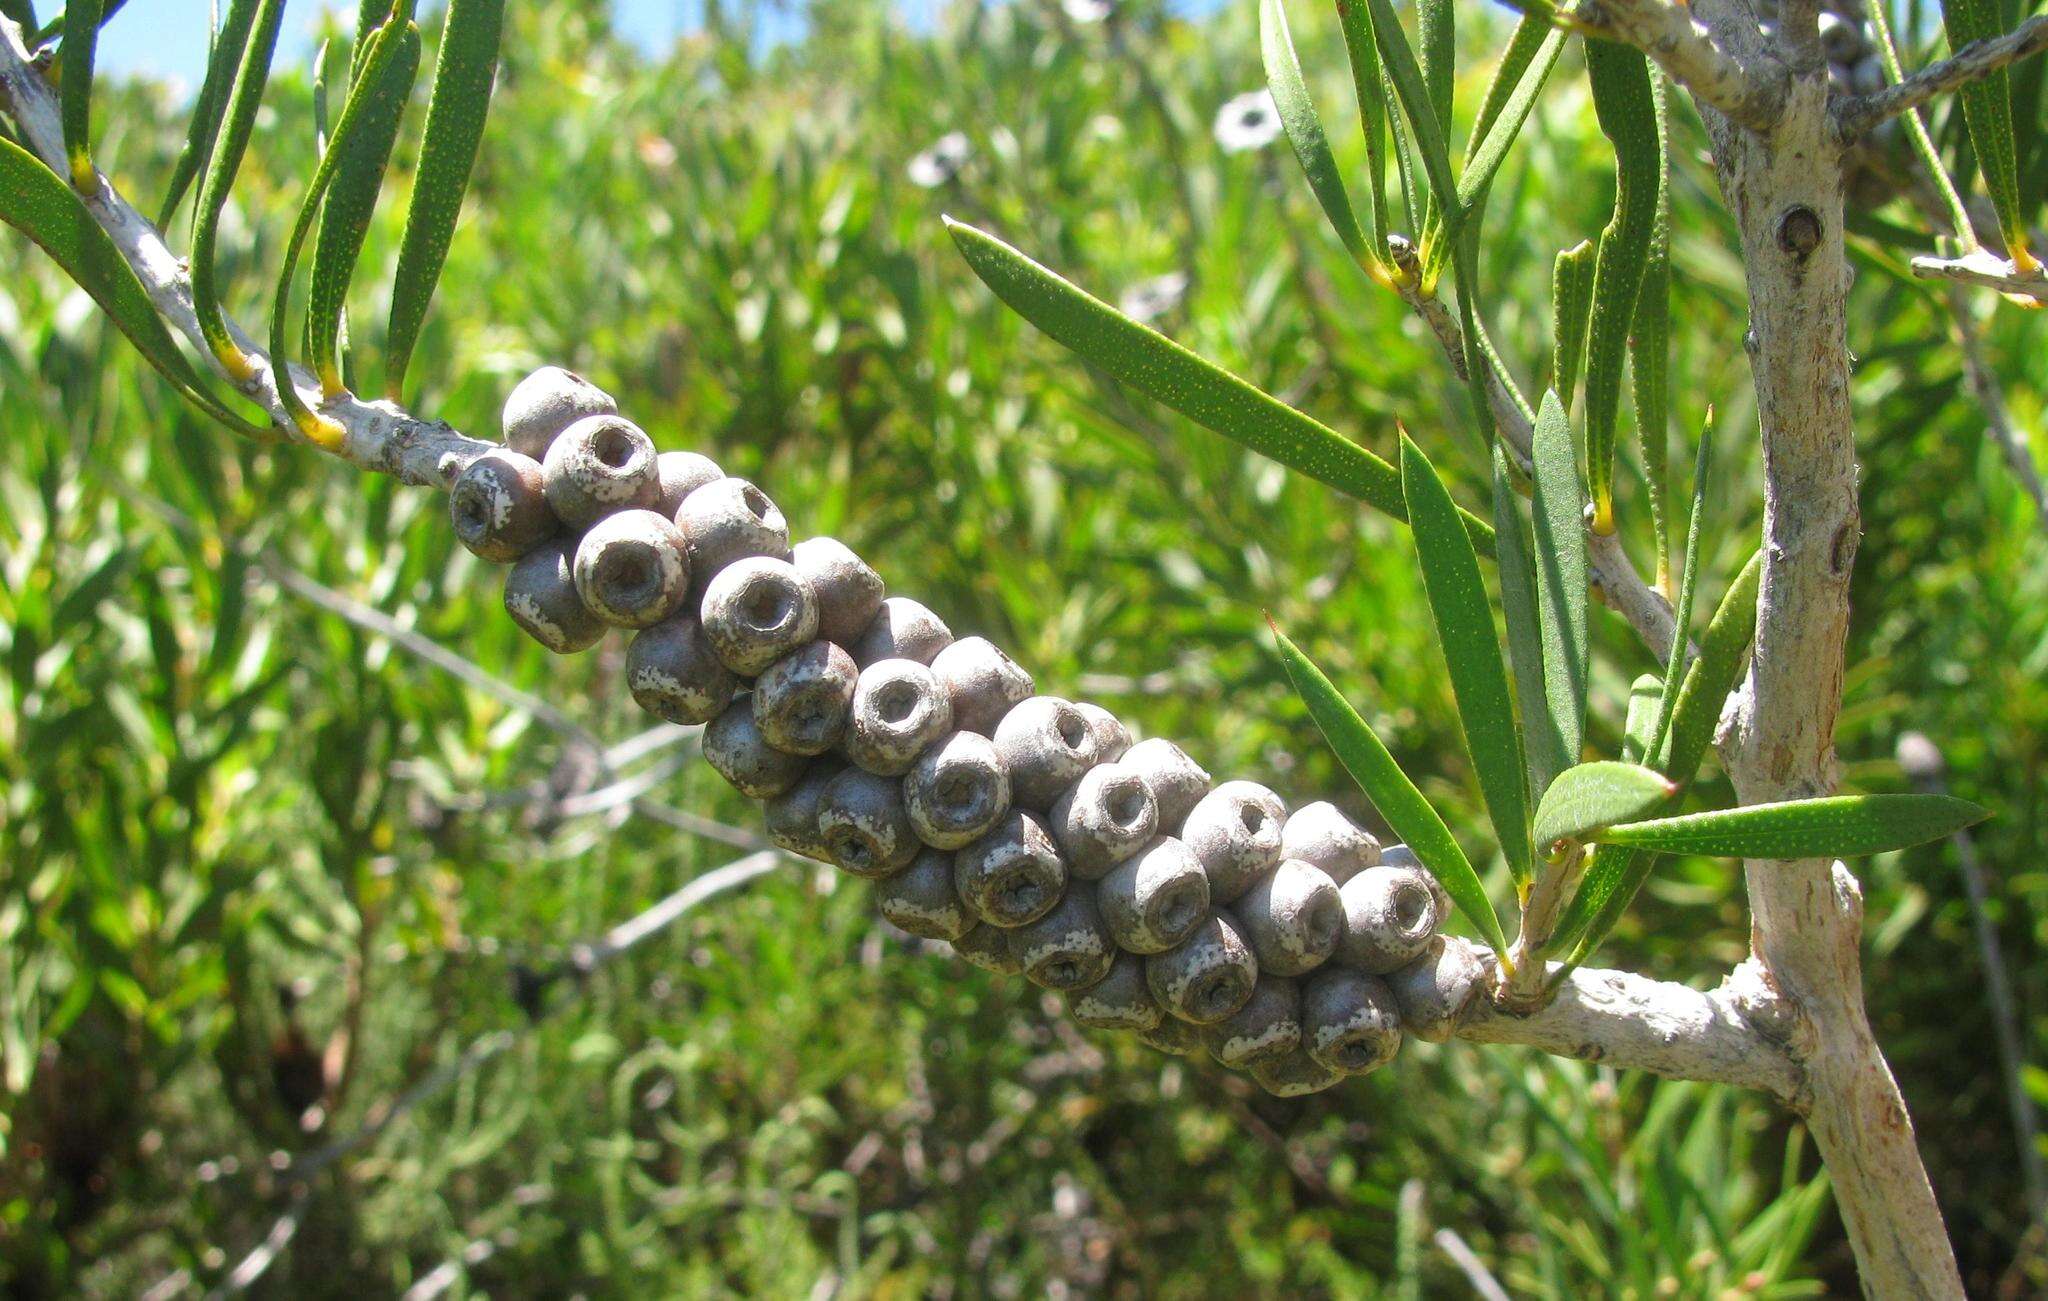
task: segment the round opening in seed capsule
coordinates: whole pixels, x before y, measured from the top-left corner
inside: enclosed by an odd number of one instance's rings
[[[834,831],[828,838],[828,847],[834,858],[848,867],[854,869],[864,868],[872,863],[874,856],[872,849],[857,832],[842,828]]]
[[[917,692],[905,682],[891,682],[877,694],[876,705],[882,721],[892,724],[900,724],[910,720],[918,700]]]
[[[644,547],[636,545],[628,547],[614,547],[603,556],[600,583],[603,588],[621,599],[619,603],[630,606],[645,603],[656,596],[659,581],[657,569]]]
[[[625,429],[615,426],[608,426],[596,434],[593,444],[593,450],[596,456],[603,464],[614,469],[621,469],[630,462],[637,448],[636,440],[630,437]]]
[[[1157,912],[1157,929],[1169,935],[1182,934],[1190,928],[1207,902],[1206,890],[1202,890],[1193,882],[1173,887]]]
[[[1245,1002],[1245,985],[1242,973],[1234,969],[1217,972],[1203,980],[1193,993],[1191,1001],[1197,1013],[1206,1017],[1221,1017]]]
[[[952,810],[965,810],[975,802],[977,791],[976,785],[968,776],[958,773],[949,773],[938,780],[934,793],[942,807]]]
[[[1403,933],[1409,935],[1417,934],[1425,928],[1431,909],[1431,900],[1427,890],[1412,882],[1407,882],[1398,890],[1395,902],[1395,915],[1397,924]]]
[[[1088,736],[1088,727],[1086,721],[1076,710],[1062,708],[1058,714],[1057,729],[1061,741],[1071,750],[1077,751]]]
[[[742,614],[753,629],[765,632],[777,630],[794,615],[793,603],[779,585],[755,584],[746,597],[741,607]]]
[[[1335,946],[1340,936],[1343,924],[1343,915],[1341,905],[1333,896],[1319,898],[1311,907],[1303,921],[1307,939],[1312,949],[1324,949]]]
[[[998,888],[997,899],[1005,916],[1023,916],[1037,910],[1044,897],[1044,890],[1038,883],[1027,878],[1014,878]]]
[[[1045,985],[1061,989],[1068,988],[1078,983],[1085,973],[1080,964],[1072,960],[1059,960],[1040,969],[1040,979]]]
[[[1380,1055],[1378,1046],[1368,1041],[1350,1040],[1338,1045],[1330,1054],[1342,1068],[1348,1071],[1360,1071],[1372,1065]]]
[[[1241,807],[1240,819],[1245,830],[1255,835],[1261,831],[1267,820],[1265,812],[1258,805],[1247,803]]]
[[[468,534],[480,533],[488,526],[490,514],[479,494],[475,492],[463,492],[458,495],[456,508],[459,531]]]
[[[742,503],[746,510],[757,520],[765,523],[770,513],[774,509],[772,503],[758,487],[748,483],[742,490]]]
[[[1127,782],[1120,783],[1107,795],[1106,808],[1113,822],[1119,826],[1127,828],[1138,824],[1143,818],[1146,808],[1146,793],[1141,783],[1134,778]]]

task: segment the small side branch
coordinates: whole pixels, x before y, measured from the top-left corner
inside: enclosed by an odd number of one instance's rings
[[[1887,120],[1917,108],[1942,95],[1953,92],[2019,60],[2048,49],[2048,15],[2038,15],[2021,22],[2005,35],[1967,44],[1952,55],[1876,92],[1843,100],[1834,111],[1838,129],[1846,139],[1854,139]]]
[[[2038,266],[2028,271],[2020,271],[2012,261],[1987,250],[1979,249],[1958,257],[1917,256],[1912,259],[1911,268],[1915,276],[1925,279],[1937,279],[1986,287],[2011,296],[2033,300],[2037,306],[2048,302],[2048,267]]]
[[[1559,22],[1571,30],[1636,46],[1697,99],[1751,130],[1766,131],[1776,122],[1783,102],[1785,77],[1781,68],[1747,67],[1720,44],[1693,15],[1689,5],[1668,0],[1583,0],[1578,5],[1558,10]]]

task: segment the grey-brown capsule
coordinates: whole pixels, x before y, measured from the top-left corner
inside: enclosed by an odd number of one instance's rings
[[[636,634],[629,645],[625,670],[626,682],[635,701],[651,713],[670,722],[687,725],[708,723],[729,705],[738,688],[738,678],[715,656],[695,616],[685,610]]]
[[[814,640],[785,655],[763,671],[754,686],[755,720],[765,739],[779,749],[803,755],[819,755],[835,746],[845,734],[858,672],[849,654],[829,641]]]
[[[1098,904],[1117,944],[1135,954],[1147,955],[1168,950],[1189,936],[1208,913],[1210,901],[1207,875],[1184,844],[1175,838],[1161,836],[1109,872],[1097,885]]]
[[[781,511],[759,488],[746,480],[730,476],[716,479],[693,490],[676,510],[675,521],[685,534],[696,592],[702,593],[725,567],[749,556],[785,560],[791,555],[787,524]]]
[[[816,635],[816,600],[807,582],[785,561],[754,555],[730,563],[713,578],[703,596],[701,611],[705,635],[715,654],[736,673],[751,678]]]
[[[558,435],[574,423],[589,416],[616,414],[618,407],[611,396],[581,376],[559,367],[547,366],[534,371],[513,388],[502,410],[503,441],[514,451],[539,462]]]
[[[795,544],[790,561],[811,584],[819,602],[819,636],[850,648],[874,620],[887,593],[882,579],[848,547],[834,538],[817,537]]]
[[[1151,995],[1145,980],[1143,960],[1128,952],[1118,952],[1102,978],[1094,984],[1068,992],[1067,1004],[1071,1014],[1081,1025],[1099,1029],[1146,1031],[1158,1026],[1166,1015]]]
[[[930,665],[940,652],[952,643],[952,633],[938,616],[918,602],[902,597],[888,597],[866,628],[848,648],[862,668],[884,659],[903,658]]]
[[[1158,809],[1159,827],[1169,833],[1178,834],[1192,810],[1210,790],[1211,776],[1175,744],[1162,738],[1152,738],[1135,744],[1123,756],[1122,763],[1140,773],[1153,793]]]
[[[1269,1093],[1281,1097],[1298,1097],[1326,1090],[1341,1082],[1343,1075],[1316,1061],[1305,1051],[1297,1050],[1284,1055],[1262,1059],[1252,1064],[1251,1072],[1256,1082]]]
[[[1297,860],[1285,860],[1273,871],[1258,879],[1231,907],[1259,961],[1261,970],[1287,976],[1302,975],[1323,964],[1336,950],[1345,930],[1345,916],[1338,888],[1323,870]]]
[[[991,736],[1004,715],[1032,694],[1033,678],[1007,654],[983,637],[970,637],[947,645],[930,663],[951,700],[955,728]]]
[[[1381,847],[1375,837],[1355,824],[1333,804],[1319,800],[1295,810],[1286,818],[1281,837],[1283,858],[1303,861],[1321,869],[1341,886],[1360,872],[1380,862]]]
[[[1109,710],[1093,702],[1077,701],[1074,706],[1085,717],[1097,743],[1097,762],[1110,763],[1121,759],[1132,747],[1133,739],[1129,728]]]
[[[1022,964],[1015,954],[1011,941],[1012,931],[984,924],[978,924],[952,942],[956,954],[973,965],[998,974],[1012,975],[1021,974]]]
[[[632,509],[614,513],[593,524],[578,544],[574,562],[574,577],[579,594],[590,611],[608,625],[642,629],[664,620],[681,608],[688,591],[688,573],[682,535],[668,519],[651,510]]]
[[[856,876],[885,877],[909,865],[921,849],[905,810],[900,782],[848,767],[828,783],[819,800],[819,827],[833,862]]]
[[[1201,1051],[1205,1048],[1201,1028],[1170,1015],[1163,1015],[1158,1024],[1138,1032],[1139,1040],[1157,1051],[1178,1056],[1189,1056]]]
[[[562,655],[586,649],[602,638],[605,627],[586,607],[575,587],[571,554],[562,540],[550,540],[537,546],[512,566],[507,575],[503,598],[505,608],[518,625],[549,650]]]
[[[1262,973],[1245,1005],[1227,1018],[1203,1029],[1204,1042],[1212,1056],[1228,1069],[1242,1070],[1265,1058],[1283,1056],[1298,1049],[1302,1041],[1299,989],[1294,980]]]
[[[475,555],[495,563],[512,563],[555,533],[558,523],[546,500],[541,465],[531,458],[505,448],[494,448],[473,459],[454,483],[450,498],[451,521],[459,540]]]
[[[989,832],[962,849],[955,855],[955,884],[960,897],[980,920],[996,927],[1015,928],[1041,917],[1056,906],[1067,886],[1067,871],[1049,832],[1035,816],[1015,809]]]
[[[1278,796],[1264,787],[1244,780],[1223,783],[1201,799],[1182,825],[1181,836],[1209,874],[1212,901],[1231,903],[1280,862],[1282,828],[1287,814]]]
[[[582,530],[614,511],[659,506],[660,488],[656,451],[647,434],[631,422],[615,415],[593,415],[568,426],[549,446],[542,464],[545,495],[554,512],[571,530]]]
[[[780,848],[822,862],[831,863],[830,851],[819,823],[819,813],[825,788],[844,766],[820,761],[810,765],[796,783],[764,803],[764,820],[769,840]]]
[[[996,726],[991,739],[1009,772],[1013,798],[1021,806],[1039,812],[1049,812],[1056,801],[1101,759],[1100,736],[1092,727],[1086,714],[1071,702],[1052,696],[1032,696],[1009,710]]]
[[[965,847],[998,826],[1011,811],[1012,799],[1008,776],[989,739],[975,733],[955,732],[923,752],[904,781],[905,800],[914,829],[921,840],[939,850]]]
[[[701,740],[704,759],[744,796],[765,801],[789,790],[803,774],[808,763],[804,757],[777,750],[765,741],[754,722],[751,696],[740,696],[706,726]]]
[[[1380,865],[1360,873],[1341,887],[1345,924],[1338,952],[1345,964],[1375,975],[1386,975],[1423,955],[1448,913],[1449,900],[1433,876],[1418,866]]]
[[[1489,956],[1461,936],[1437,936],[1420,957],[1384,978],[1396,1001],[1402,1025],[1409,1034],[1428,1042],[1448,1041],[1465,1009],[1481,994],[1487,975]]]
[[[1091,769],[1055,804],[1047,822],[1075,878],[1097,880],[1152,841],[1157,829],[1157,811],[1150,790],[1138,774],[1117,764],[1103,764]]]
[[[917,855],[906,869],[876,883],[873,894],[880,914],[900,929],[925,938],[950,941],[958,940],[978,924],[959,898],[954,883],[953,855],[947,852],[926,848]]]
[[[1257,961],[1237,926],[1226,914],[1218,912],[1209,915],[1179,946],[1146,958],[1147,983],[1157,1001],[1172,1015],[1198,1025],[1214,1024],[1236,1012],[1248,1001],[1259,974]]]
[[[906,774],[929,747],[952,731],[950,700],[929,667],[908,659],[885,659],[857,671],[857,682],[851,699],[848,725],[842,746],[854,764],[878,774],[894,776]]]
[[[1012,932],[1013,950],[1023,965],[1025,977],[1044,988],[1065,991],[1092,985],[1107,973],[1117,952],[1090,889],[1070,888],[1052,910]]]
[[[1306,980],[1301,992],[1302,1047],[1321,1064],[1347,1075],[1364,1074],[1380,1067],[1397,1055],[1402,1039],[1401,1019],[1393,993],[1381,978],[1333,966]]]
[[[657,470],[660,487],[660,499],[656,509],[673,522],[687,496],[698,488],[725,477],[724,471],[711,459],[699,453],[688,451],[661,452],[657,458]]]

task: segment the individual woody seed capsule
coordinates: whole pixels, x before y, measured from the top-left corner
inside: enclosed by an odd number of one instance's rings
[[[927,847],[903,871],[877,882],[873,892],[880,915],[903,931],[926,938],[956,942],[978,924],[960,900],[954,884],[953,855]]]
[[[1868,50],[1866,40],[1859,24],[1832,12],[1822,11],[1818,16],[1819,41],[1824,57],[1832,63],[1852,65],[1861,60]]]
[[[1384,978],[1398,1005],[1401,1025],[1416,1038],[1433,1043],[1449,1040],[1465,1010],[1482,989],[1490,956],[1459,936],[1437,936],[1419,958]]]
[[[1441,887],[1428,872],[1417,866],[1381,865],[1360,873],[1342,887],[1341,896],[1344,914],[1344,933],[1339,945],[1340,958],[1348,965],[1375,975],[1385,975],[1422,956],[1448,913],[1449,901]]]
[[[1210,790],[1211,776],[1174,743],[1160,737],[1135,743],[1122,757],[1124,765],[1139,772],[1153,793],[1158,809],[1159,827],[1170,833],[1178,833],[1195,806]]]
[[[766,801],[792,788],[805,771],[806,758],[774,749],[764,740],[754,722],[751,697],[742,695],[706,726],[701,741],[704,759],[743,795]]]
[[[1133,857],[1114,868],[1097,885],[1098,904],[1117,944],[1135,954],[1146,955],[1166,951],[1188,937],[1201,923],[1209,909],[1209,879],[1184,843],[1169,837],[1158,837]]]
[[[952,643],[952,635],[942,620],[922,604],[904,597],[890,597],[885,600],[866,628],[848,648],[862,669],[883,659],[903,658],[930,665],[939,653]]]
[[[1227,1018],[1203,1029],[1204,1042],[1214,1059],[1229,1069],[1242,1070],[1265,1058],[1287,1055],[1300,1047],[1302,1035],[1299,990],[1293,979],[1262,974],[1244,1006]]]
[[[1058,697],[1034,696],[1013,707],[998,723],[991,738],[1010,775],[1013,798],[1021,806],[1045,813],[1089,769],[1100,761],[1100,739],[1084,713],[1075,705]]]
[[[1157,1025],[1137,1032],[1140,1041],[1160,1052],[1178,1056],[1188,1056],[1201,1051],[1204,1046],[1202,1033],[1199,1027],[1169,1015],[1163,1015]]]
[[[688,574],[682,536],[671,522],[654,511],[634,509],[611,514],[593,524],[577,546],[573,571],[578,593],[590,611],[606,624],[642,629],[661,621],[679,609],[688,591]]]
[[[1094,984],[1068,992],[1068,1009],[1076,1021],[1087,1027],[1099,1029],[1148,1031],[1156,1027],[1166,1017],[1145,983],[1143,960],[1127,951],[1116,954],[1106,974]]]
[[[707,723],[725,709],[737,690],[738,680],[712,651],[696,618],[687,612],[681,612],[634,635],[626,659],[625,680],[634,699],[643,708],[669,722],[686,725]]]
[[[900,782],[848,767],[832,780],[821,794],[818,822],[832,861],[850,873],[865,877],[884,877],[907,866],[921,849],[905,810]]]
[[[725,567],[749,556],[785,560],[790,554],[787,524],[780,510],[759,488],[744,479],[725,477],[700,486],[685,497],[674,518],[686,537],[696,590],[702,592]]]
[[[1347,1075],[1366,1074],[1393,1059],[1401,1045],[1401,1020],[1393,993],[1380,978],[1333,966],[1305,982],[1301,994],[1302,1047],[1321,1064]]]
[[[937,849],[957,849],[968,845],[998,826],[1011,810],[1012,796],[1007,774],[991,742],[976,733],[956,732],[924,752],[904,781],[905,800],[913,827],[921,840]]]
[[[508,573],[503,596],[505,608],[518,625],[553,653],[566,654],[586,649],[602,638],[606,627],[589,611],[576,590],[570,553],[562,540],[543,542],[514,564]]]
[[[657,471],[660,488],[660,499],[656,509],[673,522],[686,498],[698,488],[725,477],[723,470],[706,456],[690,451],[661,452],[657,458]]]
[[[1172,1015],[1198,1025],[1214,1024],[1237,1012],[1249,999],[1258,976],[1257,961],[1236,925],[1226,914],[1212,913],[1178,946],[1145,959],[1148,985],[1156,1000]]]
[[[1062,991],[1093,985],[1109,971],[1117,951],[1090,890],[1078,887],[1069,889],[1057,905],[1041,917],[1012,932],[1012,948],[1023,965],[1025,977],[1044,988]]]
[[[983,922],[1002,928],[1017,928],[1045,915],[1057,905],[1067,884],[1067,868],[1045,826],[1029,813],[1014,810],[986,834],[956,853],[955,860],[955,886],[963,902]]]
[[[930,669],[909,659],[886,659],[858,671],[843,748],[853,763],[877,774],[895,776],[907,773],[926,749],[951,731],[951,708],[949,698]]]
[[[1297,1097],[1324,1091],[1341,1082],[1343,1075],[1315,1060],[1305,1051],[1297,1050],[1284,1055],[1260,1060],[1252,1064],[1251,1072],[1257,1083],[1269,1093],[1279,1097]]]
[[[985,638],[970,637],[947,646],[931,660],[931,667],[951,699],[954,727],[991,736],[1004,715],[1032,694],[1032,676],[999,648]]]
[[[546,366],[530,374],[511,390],[502,412],[503,441],[514,451],[535,460],[541,460],[558,435],[574,423],[589,416],[617,414],[615,399],[581,376],[559,367]]]
[[[1098,762],[1109,763],[1119,760],[1131,748],[1133,738],[1127,726],[1106,708],[1091,702],[1075,702],[1074,706],[1087,720],[1089,727],[1097,742]]]
[[[711,579],[701,605],[705,636],[720,660],[736,673],[751,678],[816,635],[816,602],[809,585],[787,562],[757,555],[733,562]]]
[[[979,923],[952,942],[956,954],[973,965],[988,971],[1006,975],[1020,974],[1023,968],[1011,944],[1012,931]]]
[[[493,448],[472,460],[455,482],[450,498],[451,521],[459,540],[477,556],[500,564],[515,561],[553,534],[559,525],[545,499],[541,465],[531,458],[504,448]]]
[[[1285,860],[1272,872],[1260,878],[1231,907],[1259,961],[1261,970],[1287,976],[1303,975],[1324,963],[1336,949],[1345,931],[1345,914],[1337,885],[1320,869],[1296,860]]]
[[[754,685],[755,720],[765,739],[777,748],[796,754],[818,755],[832,748],[844,736],[858,672],[851,658],[842,648],[828,641],[814,640],[789,653],[764,670]]]
[[[1157,828],[1157,809],[1149,789],[1138,774],[1117,764],[1103,764],[1089,770],[1054,806],[1048,823],[1076,878],[1097,880],[1152,840]]]
[[[843,768],[839,765],[822,762],[812,764],[798,781],[784,792],[767,800],[764,805],[764,820],[769,840],[778,847],[821,862],[831,863],[829,850],[819,825],[818,816],[824,789]]]
[[[1334,805],[1324,800],[1305,805],[1289,814],[1283,826],[1281,844],[1283,858],[1303,861],[1323,870],[1340,886],[1362,871],[1380,862],[1380,844],[1374,836],[1357,826]]]
[[[631,422],[615,415],[588,416],[567,428],[549,445],[543,464],[544,491],[550,508],[571,529],[585,529],[607,514],[624,509],[653,508],[660,503],[660,486],[656,452],[648,435]]]
[[[1281,862],[1281,832],[1286,817],[1284,806],[1273,792],[1252,782],[1231,780],[1204,796],[1188,815],[1180,834],[1209,874],[1211,899],[1219,904],[1233,902],[1261,876]]]
[[[846,545],[827,536],[800,541],[792,550],[791,562],[812,585],[819,602],[819,635],[844,646],[852,646],[873,621],[885,598],[885,586],[881,578]]]

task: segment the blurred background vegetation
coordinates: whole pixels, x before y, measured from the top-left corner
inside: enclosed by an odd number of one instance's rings
[[[454,544],[439,499],[304,453],[241,444],[185,411],[52,265],[10,236],[0,262],[0,1266],[16,1294],[173,1295],[249,1284],[272,1294],[1459,1295],[1461,1246],[1513,1294],[1721,1297],[1854,1291],[1848,1252],[1802,1129],[1757,1097],[1502,1050],[1412,1045],[1389,1070],[1311,1100],[1273,1101],[1220,1071],[1075,1030],[1039,997],[881,926],[857,888],[788,864],[582,980],[542,981],[569,950],[742,851],[667,823],[749,824],[744,805],[678,745],[592,762],[645,730],[619,686],[620,645],[565,663],[524,642],[499,608],[497,577]],[[1259,644],[1262,609],[1300,632],[1474,846],[1484,842],[1405,533],[1116,389],[1005,312],[951,254],[938,214],[972,219],[1383,453],[1398,417],[1477,492],[1455,381],[1396,298],[1360,275],[1322,224],[1284,144],[1217,139],[1217,110],[1262,82],[1251,6],[1191,19],[1133,3],[956,3],[913,25],[878,0],[815,0],[795,15],[726,4],[659,58],[619,39],[603,6],[516,3],[481,169],[407,401],[485,435],[514,380],[545,361],[591,374],[665,447],[699,448],[775,494],[800,532],[836,533],[953,624],[1009,646],[1049,690],[1095,698],[1209,765],[1368,817]],[[2048,685],[2048,544],[1972,404],[1942,294],[1902,275],[1915,215],[1872,205],[1853,307],[1866,509],[1841,756],[1856,789],[1902,789],[1893,743],[1918,728],[1946,747],[1954,790],[1998,811],[1977,838],[2022,1012],[2030,1091],[2048,1103],[2048,874],[2042,862]],[[2048,1243],[2029,1217],[1954,849],[1937,846],[1864,864],[1871,1012],[1903,1083],[1973,1293],[2025,1296],[2048,1286]],[[1525,379],[1546,372],[1550,257],[1606,222],[1612,169],[1571,52],[1496,187],[1485,247],[1494,338]],[[1679,427],[1751,428],[1740,271],[1689,107],[1677,119],[1675,408]],[[1746,949],[1741,879],[1731,865],[1692,861],[1659,873],[1602,961],[1711,981]],[[223,261],[252,317],[314,148],[307,76],[281,76],[238,191]],[[182,91],[139,82],[104,90],[102,162],[134,196],[158,194],[183,133]],[[1730,436],[1707,528],[1710,600],[1754,546],[1754,445]],[[2003,307],[1984,339],[2021,429],[2042,429],[2048,321]],[[1360,156],[1331,15],[1295,5],[1296,36],[1342,157]],[[1610,754],[1628,680],[1653,666],[1617,619],[1597,616],[1596,742]],[[1459,102],[1472,112],[1505,27],[1472,19]],[[496,679],[467,685],[417,652],[430,640]],[[645,776],[639,809],[598,798],[623,772]],[[359,352],[375,359],[382,304],[360,301]],[[1638,556],[1648,554],[1638,482],[1621,504]],[[452,1079],[367,1135],[410,1085]],[[545,696],[566,718],[507,705],[512,687]],[[389,265],[398,232],[387,212],[369,254]],[[323,1160],[302,1198],[278,1169]]]

